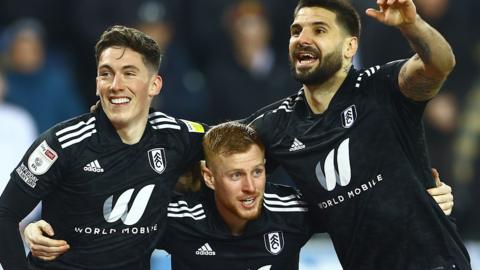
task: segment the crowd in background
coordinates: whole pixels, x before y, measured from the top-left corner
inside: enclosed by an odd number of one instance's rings
[[[0,192],[9,178],[9,174],[35,137],[56,123],[88,111],[89,106],[96,102],[95,87],[96,68],[94,54],[94,46],[97,38],[109,25],[122,24],[135,27],[151,35],[165,49],[160,73],[164,81],[162,92],[154,102],[156,108],[173,116],[213,124],[228,120],[239,119],[272,102],[296,92],[300,86],[291,76],[287,53],[288,49],[289,29],[296,0],[83,0],[79,1],[65,0],[1,0],[0,5],[0,146],[4,151],[0,159]],[[468,239],[480,240],[480,197],[476,194],[480,189],[480,69],[480,17],[476,14],[480,8],[480,0],[414,0],[420,15],[443,34],[453,47],[457,62],[455,69],[444,86],[441,94],[430,102],[425,113],[425,125],[432,165],[440,171],[443,181],[453,186],[455,199],[454,213],[461,233]],[[357,69],[411,56],[412,51],[399,31],[382,25],[363,15],[366,8],[375,6],[374,0],[351,0],[362,16],[363,31],[361,36],[359,52],[355,61]]]

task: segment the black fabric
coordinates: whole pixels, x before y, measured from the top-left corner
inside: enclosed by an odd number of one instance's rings
[[[271,105],[248,119],[261,135],[266,146],[267,160],[283,167],[292,178],[308,203],[312,205],[315,219],[326,228],[332,239],[339,259],[344,269],[434,269],[439,266],[445,269],[470,269],[468,254],[454,227],[425,189],[435,185],[431,176],[422,123],[421,119],[426,103],[413,101],[403,96],[398,87],[398,72],[405,61],[398,61],[358,71],[352,68],[343,84],[334,96],[327,110],[321,114],[312,113],[302,90],[297,94]]]
[[[57,238],[66,240],[72,248],[53,262],[46,262],[29,257],[30,264],[36,269],[149,269],[150,257],[158,239],[164,231],[167,207],[178,178],[192,162],[199,160],[202,156],[201,142],[206,126],[196,123],[176,119],[159,112],[151,111],[145,132],[138,143],[129,146],[123,143],[101,108],[96,111],[62,123],[45,132],[35,141],[11,176],[14,183],[30,196],[42,200],[42,218],[52,225],[55,230]]]
[[[35,208],[39,201],[39,200],[30,196],[21,189],[12,181],[10,181],[5,188],[0,198],[0,230],[2,235],[2,239],[0,247],[0,263],[4,270],[13,269],[28,269],[26,262],[23,244],[19,230],[19,222]]]
[[[180,194],[174,197],[170,205],[168,223],[165,238],[160,241],[159,247],[171,253],[172,269],[176,270],[205,269],[217,270],[224,269],[264,269],[291,270],[298,269],[300,250],[313,233],[308,213],[303,211],[307,209],[300,196],[294,188],[267,183],[266,187],[264,203],[260,216],[255,220],[249,222],[241,236],[232,236],[216,208],[213,195],[208,189],[198,193]],[[276,233],[280,239],[272,239],[279,242],[280,248],[273,252],[269,251],[269,237]],[[267,208],[272,206],[273,200],[276,209]],[[170,216],[175,213],[178,216]],[[187,214],[192,214],[194,218]],[[181,206],[182,210],[178,210]]]

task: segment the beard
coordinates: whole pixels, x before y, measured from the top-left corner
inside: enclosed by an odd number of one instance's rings
[[[297,81],[305,85],[311,85],[322,84],[333,76],[337,71],[341,69],[342,65],[342,48],[340,47],[332,52],[324,56],[321,54],[319,55],[320,63],[313,70],[301,72],[297,72],[296,69],[292,55],[290,58],[290,69],[293,76]]]

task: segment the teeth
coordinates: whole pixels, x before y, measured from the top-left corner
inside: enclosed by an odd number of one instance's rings
[[[304,54],[300,56],[303,58],[313,58],[315,57],[311,54]]]
[[[307,59],[301,59],[298,61],[302,64],[306,63],[310,63],[314,62],[314,59],[309,59],[311,58]]]
[[[241,201],[248,205],[253,204],[254,200],[254,198],[249,198]]]
[[[111,98],[110,101],[111,99],[111,103],[116,104],[122,104],[127,103],[131,100],[128,98]]]

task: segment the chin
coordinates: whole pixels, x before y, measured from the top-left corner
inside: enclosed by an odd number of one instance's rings
[[[244,213],[242,215],[244,219],[249,220],[253,220],[257,219],[260,214],[261,211],[259,206],[254,209],[248,211],[244,211]]]

